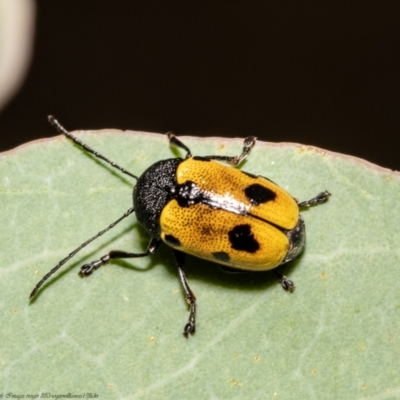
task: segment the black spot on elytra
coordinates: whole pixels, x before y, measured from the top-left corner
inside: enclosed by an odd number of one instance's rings
[[[215,259],[219,261],[227,262],[231,259],[230,258],[229,254],[223,251],[218,251],[220,252],[216,252],[212,253],[212,255]]]
[[[259,184],[252,184],[244,189],[245,194],[248,199],[250,200],[251,204],[256,205],[257,205],[271,201],[274,201],[276,197],[276,193],[269,189]]]
[[[164,236],[166,237],[164,238],[166,243],[174,247],[178,247],[182,245],[181,244],[180,240],[172,235],[168,235],[170,234]]]
[[[203,161],[207,162],[211,161],[210,159],[205,157],[199,156],[193,156],[193,160],[199,161]]]
[[[254,253],[261,247],[255,238],[250,226],[250,225],[246,224],[242,224],[244,225],[239,225],[235,226],[232,230],[228,232],[229,240],[233,249],[250,253]]]

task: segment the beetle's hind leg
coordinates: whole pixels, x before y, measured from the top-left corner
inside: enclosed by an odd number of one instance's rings
[[[94,270],[107,263],[112,259],[135,258],[144,257],[154,253],[160,244],[162,239],[156,238],[152,238],[147,248],[146,252],[142,253],[131,253],[123,251],[115,250],[110,252],[106,255],[101,257],[99,260],[93,261],[89,263],[82,266],[79,275],[83,277],[91,274]]]
[[[292,292],[295,290],[295,285],[293,281],[289,279],[284,275],[279,272],[279,271],[275,269],[273,271],[281,285],[283,289],[287,291]]]
[[[183,333],[186,338],[188,338],[190,334],[194,334],[195,332],[196,303],[196,297],[190,287],[186,279],[186,277],[182,268],[184,264],[185,254],[179,251],[175,250],[174,252],[176,260],[178,267],[178,271],[179,277],[186,295],[186,301],[190,307],[190,312],[188,321],[184,328],[184,332]]]
[[[235,166],[239,165],[249,154],[251,150],[254,146],[256,142],[257,138],[253,136],[249,136],[244,139],[242,152],[240,155],[236,156],[221,156],[217,155],[211,156],[207,156],[204,158],[220,161],[222,161],[232,165]]]
[[[312,199],[308,200],[298,203],[299,208],[309,207],[312,206],[324,203],[324,202],[328,201],[330,195],[331,195],[326,189],[325,191],[320,193]]]

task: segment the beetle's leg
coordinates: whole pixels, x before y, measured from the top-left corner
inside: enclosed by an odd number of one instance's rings
[[[187,158],[191,157],[192,155],[190,149],[181,141],[177,138],[173,132],[167,132],[167,134],[170,144],[174,145],[186,151],[187,152],[186,157]]]
[[[234,166],[236,166],[242,162],[249,154],[251,150],[254,146],[257,138],[253,136],[249,136],[244,139],[242,153],[238,156],[221,156],[217,155],[213,156],[207,156],[204,158],[220,161],[226,162]]]
[[[195,334],[195,327],[196,305],[196,297],[190,287],[186,279],[184,272],[182,268],[184,264],[185,254],[179,251],[175,250],[174,252],[176,260],[178,267],[178,271],[179,277],[186,295],[186,301],[190,307],[190,312],[188,321],[184,328],[184,332],[183,333],[186,338],[188,338],[189,334]]]
[[[291,292],[293,292],[295,289],[295,285],[293,281],[289,279],[284,275],[275,269],[276,270],[273,270],[274,273],[277,277],[280,283],[284,290]]]
[[[93,261],[89,263],[82,266],[79,275],[81,276],[85,276],[89,275],[96,269],[110,261],[112,259],[135,258],[144,257],[154,253],[155,251],[161,243],[161,239],[157,238],[152,238],[147,248],[146,252],[142,253],[131,253],[123,251],[115,250],[110,252],[106,255],[101,257],[99,260]]]
[[[325,191],[320,193],[312,199],[298,203],[299,208],[305,207],[309,207],[311,206],[320,204],[326,202],[331,194],[326,190]]]

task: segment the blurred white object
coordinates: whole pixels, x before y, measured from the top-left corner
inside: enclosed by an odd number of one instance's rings
[[[34,35],[35,5],[34,0],[0,0],[0,109],[16,94],[22,83],[28,69],[31,58]]]

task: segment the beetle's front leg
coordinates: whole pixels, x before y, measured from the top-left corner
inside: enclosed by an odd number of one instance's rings
[[[186,295],[186,301],[190,307],[190,312],[187,324],[185,325],[183,334],[187,339],[189,336],[189,334],[194,334],[195,332],[196,303],[196,297],[187,282],[186,277],[182,268],[184,264],[185,254],[179,251],[175,250],[175,256],[178,267],[178,271],[179,277]]]

